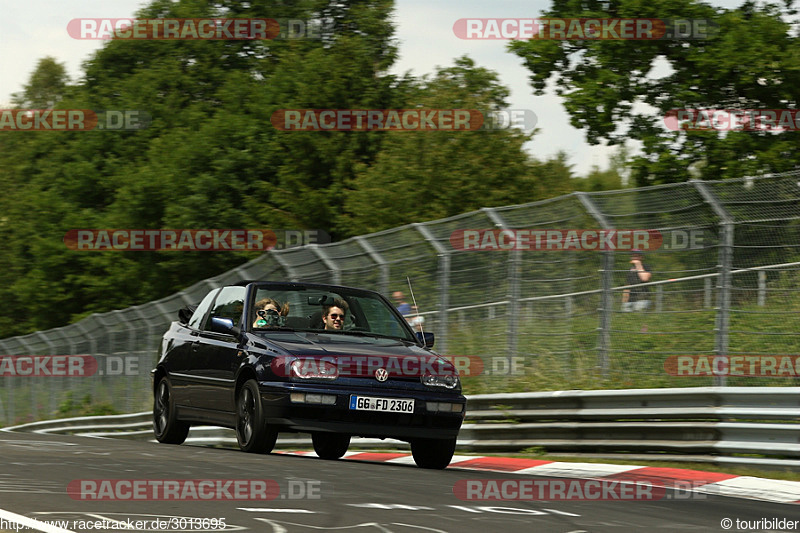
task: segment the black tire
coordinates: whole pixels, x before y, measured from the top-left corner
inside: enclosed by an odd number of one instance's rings
[[[186,440],[190,427],[188,423],[179,421],[176,417],[176,408],[173,398],[172,388],[170,383],[166,376],[163,376],[156,387],[154,395],[153,420],[153,427],[155,436],[158,442],[168,444],[181,444]]]
[[[328,460],[335,460],[341,458],[347,451],[351,439],[350,435],[334,433],[317,432],[312,434],[312,441],[315,452],[320,458]]]
[[[276,443],[278,432],[274,429],[268,428],[265,419],[257,382],[250,378],[240,389],[236,402],[236,433],[239,446],[242,451],[250,453],[268,453],[272,451]]]
[[[443,469],[448,466],[454,454],[456,445],[456,438],[448,439],[415,439],[410,442],[413,458],[418,467],[429,469]]]

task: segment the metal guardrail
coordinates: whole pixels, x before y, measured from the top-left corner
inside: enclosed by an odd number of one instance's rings
[[[476,395],[468,397],[467,417],[459,435],[458,446],[459,451],[500,452],[517,452],[525,450],[553,453],[610,454],[637,454],[636,459],[674,459],[681,456],[684,460],[800,469],[800,387],[707,387],[703,388],[573,391]],[[93,437],[152,440],[151,413],[145,412],[127,415],[75,418],[37,422],[2,429],[8,431],[83,435]],[[193,427],[187,442],[196,444],[236,445],[233,430],[207,426]],[[388,439],[353,439],[353,448],[404,448],[405,443]],[[278,447],[311,447],[310,439],[282,434]],[[755,454],[763,457],[743,457],[735,454]]]

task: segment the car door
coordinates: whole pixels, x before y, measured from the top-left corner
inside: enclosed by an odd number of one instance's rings
[[[234,386],[234,376],[241,359],[237,335],[211,331],[212,318],[231,319],[235,327],[241,325],[246,287],[224,287],[217,297],[202,331],[200,331],[196,345],[193,349],[193,356],[197,368],[193,375],[196,385],[192,398],[192,405],[199,408],[217,411],[233,412],[234,408],[233,390]]]
[[[185,327],[179,328],[175,333],[169,353],[167,366],[175,400],[178,405],[191,406],[196,383],[193,375],[196,371],[197,363],[195,353],[198,343],[199,336],[212,305],[220,289],[215,289],[207,294],[195,311]]]

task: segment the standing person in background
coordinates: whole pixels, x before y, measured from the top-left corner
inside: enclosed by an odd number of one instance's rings
[[[400,314],[404,316],[411,314],[412,310],[411,305],[406,302],[405,301],[404,293],[401,291],[395,291],[392,295],[395,302],[395,305]]]
[[[625,289],[623,293],[622,306],[622,311],[626,312],[647,310],[650,306],[649,287],[634,287],[630,289]],[[631,266],[627,274],[626,281],[626,285],[636,285],[649,282],[652,278],[652,274],[650,270],[644,262],[644,253],[640,250],[633,250],[630,262]]]

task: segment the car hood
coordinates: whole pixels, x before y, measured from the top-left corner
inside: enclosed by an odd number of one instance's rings
[[[398,340],[387,338],[341,334],[331,334],[311,332],[282,332],[271,334],[267,337],[259,338],[284,351],[286,355],[313,356],[356,355],[415,356],[429,356],[437,354],[421,347]]]
[[[322,371],[332,365],[336,367],[340,376],[357,377],[371,377],[375,371],[381,368],[385,369],[392,378],[409,378],[416,379],[425,375],[450,376],[459,374],[451,362],[432,351],[394,339],[310,332],[276,332],[269,335],[268,341],[273,351],[280,354],[272,354],[269,364],[274,374],[288,378],[291,374],[290,368],[299,358],[301,367],[312,372]]]

